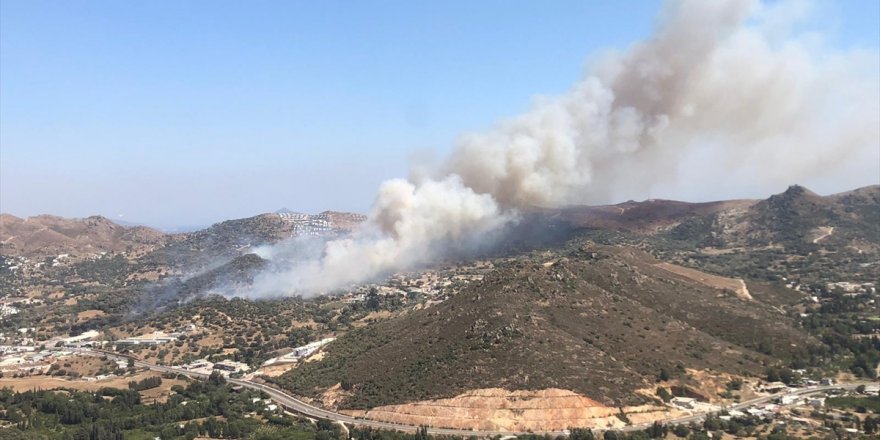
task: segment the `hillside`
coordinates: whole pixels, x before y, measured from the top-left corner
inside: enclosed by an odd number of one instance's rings
[[[62,285],[66,291],[101,291],[108,286],[117,289],[118,296],[131,295],[147,297],[141,303],[178,302],[175,296],[188,297],[216,292],[220,286],[248,285],[256,273],[264,267],[263,261],[251,254],[255,247],[274,244],[298,236],[329,238],[348,233],[365,220],[365,216],[353,213],[328,211],[313,215],[288,212],[257,215],[247,218],[224,221],[198,231],[169,235],[143,226],[122,226],[100,216],[78,219],[44,215],[24,219],[0,213],[0,293],[22,294],[27,291],[56,292]]]
[[[22,342],[15,329],[33,328],[39,341],[95,329],[122,338],[197,326],[191,335],[166,348],[138,347],[129,351],[142,359],[179,364],[202,358],[236,360],[266,374],[253,380],[271,381],[318,404],[358,416],[412,424],[497,430],[559,430],[574,426],[613,428],[681,415],[682,409],[663,403],[673,396],[695,397],[708,404],[724,405],[754,395],[757,382],[788,371],[787,382],[832,376],[840,372],[861,378],[873,378],[880,358],[878,304],[874,283],[880,278],[878,186],[823,197],[797,186],[767,199],[693,203],[657,199],[606,206],[530,210],[481,248],[447,256],[442,263],[356,286],[337,297],[246,299],[228,297],[248,289],[257,274],[280,263],[254,248],[302,236],[323,240],[343,235],[365,220],[361,215],[328,211],[312,215],[287,211],[222,222],[196,232],[161,236],[160,245],[81,258],[0,256],[0,290],[7,296],[37,298],[33,305],[14,298],[16,310],[0,321],[3,332]],[[54,225],[47,246],[77,237],[88,242],[90,233],[113,245],[129,240],[132,230],[95,218],[82,234]],[[306,343],[330,337],[338,338],[306,362],[261,366]]]
[[[668,378],[688,395],[706,398],[719,391],[707,383],[723,383],[733,377],[761,377],[770,366],[819,365],[834,351],[871,349],[839,339],[843,330],[822,327],[823,318],[815,318],[806,328],[797,311],[814,301],[808,295],[827,295],[823,281],[867,282],[877,271],[876,252],[880,243],[880,186],[821,197],[797,185],[767,199],[693,203],[659,200],[594,207],[571,207],[559,210],[536,209],[525,214],[496,255],[494,270],[450,299],[426,309],[418,308],[395,319],[352,330],[328,346],[324,357],[271,380],[286,388],[351,413],[391,420],[471,426],[494,405],[513,409],[520,399],[533,399],[542,419],[581,420],[562,409],[542,400],[543,392],[597,403],[590,411],[607,415],[610,408],[618,408],[630,417],[640,417],[661,402],[656,392],[659,377]],[[827,296],[805,309],[822,313],[843,299]],[[846,309],[870,314],[871,304]],[[859,366],[851,358],[843,363],[856,372]],[[613,423],[598,415],[591,423]],[[809,282],[810,290],[794,286]]]
[[[35,257],[42,256],[52,256],[60,254],[91,255],[103,252],[121,252],[127,250],[160,247],[166,242],[165,234],[150,228],[139,226],[127,227],[119,225],[101,216],[95,216],[79,219],[69,219],[57,216],[43,215],[23,219],[7,214],[0,214],[0,249],[3,255]]]
[[[565,208],[559,211],[558,216],[578,228],[589,229],[613,230],[646,234],[652,234],[664,231],[688,221],[698,220],[721,213],[746,209],[758,202],[754,200],[739,200],[698,203],[692,203],[670,200],[653,199],[641,202],[630,201],[614,205],[590,206],[573,206]]]
[[[156,283],[150,286],[139,307],[144,309],[147,305],[151,308],[167,305],[166,303],[179,303],[197,297],[215,293],[224,293],[238,287],[246,286],[252,283],[255,274],[266,267],[267,262],[255,254],[245,254],[219,266],[186,278],[171,277]]]
[[[331,237],[349,232],[366,219],[362,214],[327,211],[316,215],[287,212],[263,214],[247,218],[224,221],[195,232],[174,235],[167,246],[148,256],[145,260],[152,263],[181,267],[211,267],[251,251],[254,247],[273,244],[297,236],[308,236]]]
[[[614,205],[590,206],[572,206],[556,210],[536,210],[535,214],[570,226],[569,238],[585,231],[593,231],[601,235],[623,234],[632,237],[653,237],[683,246],[720,249],[759,250],[775,249],[806,253],[821,249],[832,252],[859,253],[880,251],[880,186],[875,185],[837,194],[822,196],[795,184],[783,192],[762,200],[738,200],[696,203],[654,199],[641,202],[630,201]]]
[[[793,250],[807,251],[823,248],[839,251],[879,250],[876,237],[880,237],[880,185],[871,186],[844,193],[825,196],[820,196],[805,188],[795,185],[780,193],[746,207],[722,210],[707,216],[686,219],[668,231],[672,238],[696,240],[701,245],[720,247],[750,247],[779,246]]]
[[[283,386],[303,395],[317,396],[339,382],[352,391],[338,405],[356,409],[453,396],[469,390],[494,387],[512,390],[535,390],[557,388],[577,392],[608,406],[639,405],[653,400],[635,391],[653,387],[661,371],[675,372],[684,381],[684,368],[749,375],[759,374],[767,363],[803,355],[811,339],[758,297],[752,301],[740,299],[735,293],[716,289],[655,266],[658,261],[634,249],[594,245],[589,242],[574,244],[558,255],[539,258],[520,258],[501,265],[483,280],[442,304],[347,334],[329,346],[323,361],[310,363],[276,380]]]

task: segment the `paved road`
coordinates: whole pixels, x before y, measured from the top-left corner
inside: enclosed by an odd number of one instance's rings
[[[419,426],[401,424],[358,418],[322,409],[308,404],[276,388],[247,380],[228,378],[228,383],[266,392],[272,400],[281,406],[291,411],[311,417],[331,420],[357,426],[378,428],[408,432],[415,432]],[[207,375],[190,371],[184,369],[157,365],[141,361],[131,357],[101,350],[92,350],[80,349],[80,350],[122,359],[132,359],[136,367],[145,368],[158,372],[180,374],[197,379],[206,379]],[[516,432],[496,431],[486,431],[440,428],[429,428],[428,432],[434,434],[464,436],[475,436],[516,435]],[[562,434],[561,431],[553,434]]]
[[[728,406],[723,407],[728,411],[745,409],[755,405],[766,403],[787,395],[792,396],[802,396],[827,392],[833,390],[854,390],[860,385],[866,385],[872,382],[853,382],[844,384],[795,389],[766,396],[759,397]],[[709,413],[701,413],[674,418],[661,421],[662,423],[671,425],[678,424],[686,424],[692,422],[702,422]],[[649,424],[628,426],[622,430],[626,431],[640,430],[651,426]]]
[[[227,382],[267,393],[273,401],[290,411],[316,418],[321,418],[356,426],[378,428],[408,432],[414,432],[420,427],[416,426],[353,417],[313,406],[296,398],[277,388],[246,380],[230,378]],[[756,405],[769,402],[785,395],[801,396],[820,393],[836,389],[853,390],[860,385],[866,385],[872,382],[854,382],[844,384],[797,389],[756,398],[726,407],[727,410],[741,410]],[[135,366],[160,372],[181,374],[198,379],[206,379],[207,375],[178,368],[157,365],[144,362],[131,357],[101,350],[80,349],[81,351],[94,353],[122,359],[133,359]],[[462,436],[490,437],[495,436],[515,436],[524,432],[493,431],[471,430],[428,427],[427,431],[432,434]],[[708,414],[701,413],[662,420],[661,423],[668,425],[702,422]],[[618,430],[624,431],[636,431],[645,429],[651,426],[653,422],[623,427]],[[559,431],[535,432],[536,434],[565,435],[566,433]]]

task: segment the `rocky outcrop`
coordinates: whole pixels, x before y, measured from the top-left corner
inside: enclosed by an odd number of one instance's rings
[[[342,411],[351,415],[389,422],[439,427],[496,431],[555,431],[575,427],[618,428],[625,425],[619,416],[621,409],[605,406],[585,396],[564,389],[548,389],[533,391],[512,391],[496,388],[472,390],[451,398],[377,407],[366,411]],[[671,416],[667,408],[648,405],[623,408],[628,417],[636,416],[640,420],[651,420]]]

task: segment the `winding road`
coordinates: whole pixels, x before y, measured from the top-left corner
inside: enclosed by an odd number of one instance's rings
[[[276,403],[287,410],[310,417],[325,419],[354,426],[377,428],[407,432],[415,432],[420,426],[394,423],[354,417],[316,407],[300,400],[277,388],[247,380],[228,378],[227,383],[265,392]],[[755,405],[766,403],[786,395],[801,396],[822,393],[832,390],[854,390],[860,385],[866,385],[873,382],[852,382],[843,384],[802,388],[760,397],[725,407],[728,410],[742,410]],[[77,349],[76,351],[101,355],[119,359],[132,359],[135,366],[158,372],[180,374],[196,379],[206,379],[207,375],[179,368],[151,364],[132,357],[112,352],[94,349]],[[515,436],[525,432],[472,430],[427,427],[428,433],[439,435],[489,437],[497,436]],[[708,413],[695,414],[662,420],[660,422],[667,425],[683,424],[703,421]],[[643,430],[651,426],[653,422],[626,426],[615,430],[624,431],[634,431]],[[533,432],[540,435],[548,434],[552,436],[568,434],[561,431],[551,431],[549,432]]]

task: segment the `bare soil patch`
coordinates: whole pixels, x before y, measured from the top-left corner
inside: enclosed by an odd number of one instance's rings
[[[375,311],[371,312],[353,324],[357,327],[362,327],[368,325],[369,323],[382,320],[387,319],[392,316],[391,312],[387,310],[383,310],[379,311]]]
[[[281,364],[268,366],[260,368],[257,372],[258,375],[272,377],[276,377],[290,370],[295,368],[298,364],[294,363],[289,363],[285,364]]]
[[[211,334],[200,339],[196,341],[196,345],[200,347],[212,347],[222,345],[223,341],[222,335],[215,334]]]
[[[669,263],[657,263],[656,266],[675,274],[682,276],[710,287],[722,290],[729,290],[733,292],[740,298],[750,300],[752,298],[745,283],[742,279],[729,278],[706,273],[698,270],[676,265]]]
[[[151,404],[155,402],[165,403],[170,395],[172,394],[171,389],[173,386],[178,385],[186,387],[187,382],[183,380],[173,379],[167,379],[163,378],[160,386],[139,392],[141,396],[143,404]]]
[[[44,389],[42,390],[63,388],[84,391],[95,391],[101,388],[127,388],[130,381],[134,381],[143,380],[144,378],[156,375],[155,373],[141,373],[133,376],[115,377],[98,381],[88,381],[81,379],[77,379],[71,380],[57,377],[35,376],[20,378],[0,378],[0,388],[10,388],[14,391],[21,392],[37,389]]]
[[[559,430],[574,426],[619,428],[625,424],[617,415],[621,411],[617,408],[605,406],[585,396],[567,390],[549,389],[534,391],[511,391],[494,388],[473,390],[452,398],[423,401],[405,404],[383,406],[364,411],[344,411],[356,416],[391,422],[463,429],[518,431],[537,430]],[[667,408],[645,405],[624,409],[630,417],[636,416],[640,419],[653,420],[670,416]],[[330,401],[339,390],[330,389]]]
[[[112,371],[116,368],[116,364],[108,360],[101,359],[100,357],[90,356],[69,356],[61,359],[57,361],[61,369],[71,372],[74,372],[81,376],[93,376],[104,373],[108,373]]]
[[[106,314],[103,310],[91,309],[92,310],[87,310],[77,313],[77,322],[83,322],[87,321],[96,317],[105,316]]]

